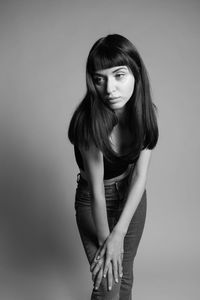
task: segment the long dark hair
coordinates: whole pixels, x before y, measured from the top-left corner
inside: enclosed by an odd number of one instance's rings
[[[116,152],[111,147],[109,137],[113,128],[118,121],[114,111],[104,102],[100,100],[94,84],[93,77],[95,71],[122,65],[126,65],[133,73],[135,80],[134,92],[127,104],[127,123],[133,135],[134,142],[131,151],[123,157],[120,156],[120,159],[129,159],[133,160],[137,159],[141,150],[146,148],[153,149],[157,143],[158,137],[158,130],[156,114],[156,107],[152,101],[149,81],[147,71],[141,57],[133,44],[126,38],[117,34],[113,34],[105,37],[101,38],[94,44],[89,53],[86,66],[86,77],[87,91],[85,97],[76,109],[72,117],[69,127],[68,136],[71,143],[78,147],[89,147],[90,143],[94,143],[103,153],[106,158],[112,161],[119,158]]]

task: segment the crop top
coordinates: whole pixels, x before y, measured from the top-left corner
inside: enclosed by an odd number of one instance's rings
[[[117,176],[125,172],[131,162],[132,161],[123,160],[119,158],[119,160],[118,161],[113,163],[108,160],[104,157],[103,156],[104,166],[104,179],[109,179]],[[74,150],[75,156],[77,164],[80,169],[84,171],[84,168],[82,156],[80,151],[75,145]]]

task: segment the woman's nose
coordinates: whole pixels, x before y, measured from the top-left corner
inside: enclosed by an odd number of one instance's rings
[[[108,78],[107,81],[106,90],[107,94],[112,94],[115,90],[116,89],[114,79],[110,78]]]

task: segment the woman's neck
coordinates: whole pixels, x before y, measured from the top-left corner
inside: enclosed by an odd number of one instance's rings
[[[127,109],[126,111],[123,107],[123,109],[115,110],[115,113],[117,117],[118,121],[118,125],[122,126],[123,127],[128,125],[126,125],[127,123],[127,117],[128,113],[127,115]]]

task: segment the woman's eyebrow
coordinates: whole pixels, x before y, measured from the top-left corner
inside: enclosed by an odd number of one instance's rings
[[[116,69],[112,72],[115,73],[121,70],[127,70],[127,67],[120,67]]]
[[[111,72],[114,74],[119,71],[122,70],[127,71],[127,67],[126,66],[122,67],[119,67]],[[103,76],[104,78],[105,75],[101,73],[100,73],[97,71],[95,71],[93,75],[93,76],[97,75],[95,76]]]

